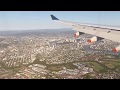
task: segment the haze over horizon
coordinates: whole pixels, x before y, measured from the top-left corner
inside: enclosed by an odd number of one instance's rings
[[[119,15],[120,17],[120,11],[0,11],[0,31],[13,30],[33,30],[38,29],[36,30],[41,29],[52,29],[67,28],[71,28],[70,26],[58,23],[52,21],[50,15],[52,14],[54,15],[61,20],[77,22],[90,23],[96,24],[111,25],[120,26],[120,20]]]

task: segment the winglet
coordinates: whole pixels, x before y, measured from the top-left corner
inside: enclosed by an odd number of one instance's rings
[[[57,18],[53,15],[51,15],[52,20],[60,20]]]

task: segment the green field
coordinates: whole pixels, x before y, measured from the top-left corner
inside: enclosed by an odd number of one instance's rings
[[[90,74],[92,73],[88,73],[84,75],[81,76],[85,79],[93,79],[94,77]]]
[[[117,61],[115,62],[111,62],[112,64],[116,66],[120,66],[120,60],[119,62]]]
[[[120,60],[118,59],[114,59],[116,58],[112,59],[107,59],[103,60],[105,59],[101,60],[104,62],[100,63],[106,66],[110,69],[113,69],[117,67],[120,67]]]
[[[96,72],[100,72],[105,71],[105,68],[98,63],[96,62],[89,62],[92,66],[92,67]]]
[[[113,69],[115,66],[111,63],[107,63],[104,65],[111,69]]]

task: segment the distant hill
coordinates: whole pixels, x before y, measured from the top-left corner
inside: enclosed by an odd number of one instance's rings
[[[4,31],[0,31],[0,36],[4,36],[2,35],[6,36],[11,35],[16,35],[14,36],[19,35],[33,35],[33,34],[37,35],[47,33],[51,34],[49,33],[58,33],[63,32],[74,31],[70,28],[63,28],[61,29],[45,29],[31,30],[14,30]]]

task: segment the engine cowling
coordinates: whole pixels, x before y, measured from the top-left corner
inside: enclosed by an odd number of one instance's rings
[[[75,34],[74,32],[74,37],[84,34],[85,33],[80,32],[76,32]]]
[[[120,51],[120,45],[112,49],[113,52],[117,52]]]
[[[100,37],[94,36],[93,37],[87,40],[87,42],[91,43],[92,42],[98,41],[103,39],[105,39]]]
[[[97,41],[97,37],[95,36],[91,38],[86,41],[90,43],[96,41]]]

